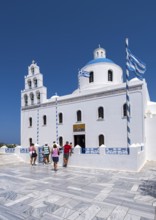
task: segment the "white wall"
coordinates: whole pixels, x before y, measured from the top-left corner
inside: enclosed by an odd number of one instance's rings
[[[146,152],[147,150],[146,155],[147,155],[146,158],[147,160],[151,160],[156,161],[156,117],[151,118],[147,117],[149,118],[146,118],[146,122],[145,126],[146,125],[145,129],[146,133]]]
[[[86,142],[86,147],[98,147],[98,135],[103,134],[105,138],[105,144],[109,147],[127,147],[127,125],[126,118],[123,117],[123,106],[126,101],[126,97],[125,93],[113,93],[113,89],[111,94],[107,95],[103,94],[102,96],[97,98],[96,94],[92,97],[86,96],[79,99],[68,99],[58,98],[58,106],[57,110],[59,115],[60,111],[63,115],[63,123],[58,125],[58,130],[59,136],[63,136],[63,141],[75,142],[73,141],[74,135],[85,134]],[[50,145],[56,140],[56,112],[55,103],[54,101],[44,106],[40,107],[39,114],[39,145],[42,145],[46,143]],[[143,143],[144,136],[143,123],[143,114],[143,99],[141,91],[134,91],[130,93],[131,113],[131,143]],[[32,137],[34,143],[36,143],[37,133],[37,107],[32,109],[22,111],[21,120],[21,145],[25,147],[29,145],[28,139]],[[73,132],[73,125],[78,123],[77,121],[76,112],[81,109],[82,115],[82,119],[81,123],[85,123],[86,129],[84,132]],[[98,120],[98,109],[101,105],[104,109],[104,120]],[[47,115],[47,125],[43,127],[43,115]],[[33,122],[33,126],[29,128],[29,117],[32,117]]]
[[[93,71],[94,73],[94,82],[90,83],[89,84],[89,79],[84,77],[80,77],[80,89],[83,90],[90,89],[101,88],[105,86],[119,84],[123,82],[122,69],[117,65],[113,63],[99,63],[95,64],[92,64],[88,65],[83,69],[89,72]],[[113,81],[108,81],[108,70],[112,70],[113,74]]]
[[[100,153],[98,154],[80,154],[80,150],[78,146],[74,149],[74,153],[69,159],[69,166],[83,167],[92,168],[118,170],[137,171],[138,171],[142,168],[145,163],[145,151],[140,151],[141,148],[139,147],[130,147],[130,154],[128,155],[113,155],[105,154],[105,147],[100,147]]]
[[[100,147],[100,149],[99,154],[81,154],[80,151],[80,147],[78,146],[74,148],[74,152],[70,158],[69,156],[69,161],[68,165],[74,167],[92,168],[99,169],[120,170],[135,171],[139,171],[143,166],[145,162],[145,150],[141,151],[140,145],[139,147],[130,147],[130,154],[128,155],[110,155],[105,153],[105,147]],[[29,153],[20,153],[20,151],[21,147],[16,147],[15,150],[15,154],[18,155],[19,159],[27,163],[30,163],[30,158]],[[59,162],[58,165],[61,166],[63,165],[63,154],[61,154],[59,158]],[[0,153],[1,152],[5,153],[5,149],[0,149]],[[38,155],[39,157],[39,152]]]

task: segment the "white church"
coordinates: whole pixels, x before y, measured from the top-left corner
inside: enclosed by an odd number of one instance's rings
[[[48,99],[47,96],[47,89],[44,85],[43,76],[38,65],[33,61],[28,68],[28,73],[25,77],[25,87],[21,94],[21,146],[28,147],[31,143],[35,143],[40,146],[46,143],[52,146],[53,141],[57,141],[60,146],[64,145],[66,141],[72,142],[74,147],[79,145],[83,153],[85,149],[94,148],[100,149],[103,155],[99,160],[100,166],[108,166],[103,161],[103,156],[108,157],[106,160],[116,163],[122,158],[119,164],[127,163],[131,164],[136,162],[136,171],[148,160],[156,160],[156,137],[155,133],[156,129],[156,103],[151,101],[145,79],[142,81],[136,78],[130,79],[129,84],[130,110],[130,134],[131,144],[129,154],[127,156],[127,128],[126,95],[126,84],[123,80],[123,72],[122,68],[106,57],[106,51],[100,47],[93,51],[94,59],[90,61],[81,69],[90,73],[90,77],[79,77],[79,87],[71,94],[60,96],[55,95]],[[79,159],[82,164],[84,160]],[[73,163],[79,162],[76,159]]]

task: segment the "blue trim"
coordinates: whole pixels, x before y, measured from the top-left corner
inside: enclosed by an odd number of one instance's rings
[[[104,62],[105,63],[115,63],[111,60],[106,58],[96,58],[98,59],[94,59],[88,62],[86,65],[98,63]]]

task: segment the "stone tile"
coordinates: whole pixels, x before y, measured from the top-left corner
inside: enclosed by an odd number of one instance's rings
[[[96,215],[96,217],[101,218],[107,219],[109,216],[110,214],[111,216],[112,211],[113,213],[114,207],[110,206],[106,205],[108,206],[105,205]]]
[[[91,220],[107,220],[105,218],[101,218],[96,216]]]
[[[83,212],[89,208],[91,204],[88,202],[82,202],[81,200],[81,204],[80,202],[76,207],[75,205],[74,209],[77,210],[82,213]]]
[[[92,205],[84,212],[80,214],[82,215],[78,215],[80,216],[75,220],[90,220],[94,217],[96,216],[96,215],[100,210],[99,206],[93,205]]]
[[[3,165],[0,165],[0,219],[15,220],[23,219],[30,220],[38,220],[42,219],[47,220],[51,219],[54,220],[83,220],[111,220],[131,220],[154,220],[155,216],[155,207],[153,207],[156,202],[155,194],[156,162],[154,163],[148,162],[140,172],[129,172],[89,169],[68,167],[67,169],[60,167],[57,173],[53,172],[51,165],[44,166],[40,165],[33,167],[28,164],[15,162],[12,164],[8,163],[6,167],[3,160]],[[150,191],[152,188],[152,194]]]
[[[63,218],[56,216],[52,215],[54,214],[44,213],[43,217],[41,217],[41,220],[63,220]]]
[[[71,209],[74,209],[77,205],[81,203],[81,201],[80,200],[70,199],[65,205],[64,203],[64,207]]]
[[[81,214],[83,212],[78,211],[74,211],[76,212],[73,212],[73,214],[69,216],[68,215],[68,220],[74,220],[78,218]]]
[[[126,220],[141,220],[141,217],[139,216],[134,215],[130,214],[127,214],[125,218],[123,219]]]
[[[155,216],[154,212],[153,214],[145,211],[141,211],[130,209],[128,213],[131,214],[140,216],[145,218],[154,220]]]
[[[117,206],[113,211],[108,218],[108,220],[123,220],[125,217],[127,213],[128,209],[128,208],[120,206]]]
[[[123,205],[126,207],[130,207],[129,208],[134,210],[141,211],[153,214],[155,213],[155,208],[153,206],[145,204],[140,202],[141,203],[135,202],[129,202],[125,201]]]
[[[53,213],[54,215],[64,218],[68,218],[68,216],[72,215],[74,212],[75,211],[68,208],[60,207],[62,208],[60,208]]]
[[[151,220],[153,219],[141,217],[141,219],[139,220]]]
[[[108,197],[109,194],[107,194],[102,192],[98,194],[95,198],[95,200],[100,201],[104,201],[104,199]]]
[[[131,189],[132,192],[136,192],[138,190],[139,186],[138,184],[134,184]]]

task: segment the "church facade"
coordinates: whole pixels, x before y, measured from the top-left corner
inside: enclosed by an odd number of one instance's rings
[[[38,65],[34,61],[28,68],[28,73],[25,77],[25,87],[23,91],[21,91],[21,146],[28,147],[31,143],[35,143],[41,146],[46,143],[52,146],[53,141],[57,141],[60,146],[63,146],[66,141],[72,142],[74,146],[79,145],[82,149],[89,148],[95,148],[101,146],[105,146],[109,148],[127,148],[127,139],[126,84],[123,80],[123,72],[122,68],[106,57],[106,53],[104,49],[100,47],[94,50],[94,58],[81,69],[90,73],[90,77],[79,77],[79,87],[72,94],[61,96],[52,96],[49,100],[47,97],[47,89],[44,85],[43,80],[43,76]],[[141,81],[134,77],[129,83],[130,109],[130,136],[132,147],[140,146],[146,159],[153,160],[156,155],[156,149],[154,145],[155,137],[154,131],[156,128],[156,103],[150,101],[147,85],[145,80]]]

